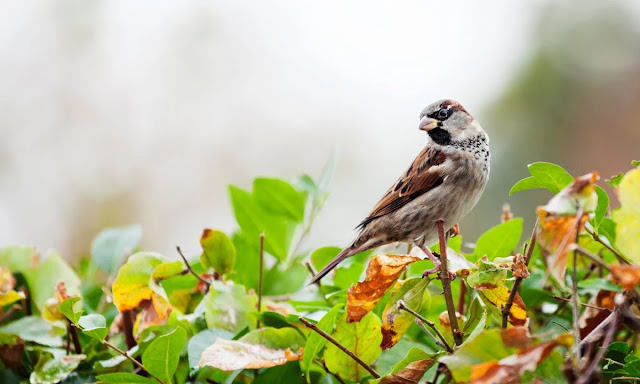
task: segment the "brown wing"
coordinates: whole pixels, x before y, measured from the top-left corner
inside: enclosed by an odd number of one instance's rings
[[[441,151],[437,149],[428,147],[421,151],[409,168],[403,175],[386,193],[370,213],[358,226],[358,228],[363,228],[373,220],[397,210],[416,198],[438,186],[443,182],[443,177],[440,170],[435,166],[442,164],[446,159],[446,155]]]

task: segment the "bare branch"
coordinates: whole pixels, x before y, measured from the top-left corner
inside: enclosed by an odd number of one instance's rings
[[[177,246],[176,249],[179,255],[180,255],[189,271],[192,274],[200,281],[204,284],[205,284],[207,290],[207,292],[211,284],[211,282],[205,279],[200,275],[193,270],[186,258],[182,252],[179,246]]]
[[[299,317],[299,320],[307,327],[311,329],[319,334],[337,347],[359,364],[366,370],[375,378],[380,378],[380,376],[373,368],[363,361],[357,356],[341,344],[335,339],[327,333],[319,328],[314,324],[302,317]]]
[[[513,302],[517,294],[522,281],[524,277],[517,277],[515,281],[509,296],[505,304],[502,308],[502,328],[506,330],[508,322],[508,317],[513,304]],[[524,264],[528,267],[536,242],[536,234],[539,223],[537,219],[534,225],[530,239],[528,244],[525,244],[525,257]]]
[[[453,350],[439,330],[436,327],[434,322],[428,320],[410,308],[407,307],[405,303],[400,299],[397,304],[397,308],[405,311],[409,313],[422,323],[430,327],[436,334],[441,341],[435,340],[437,344],[441,345],[447,352],[451,353],[455,352]]]

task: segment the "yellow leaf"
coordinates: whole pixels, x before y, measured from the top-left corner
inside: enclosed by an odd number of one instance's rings
[[[369,263],[367,268],[365,280],[349,288],[347,295],[347,304],[348,322],[358,321],[374,308],[379,301],[394,284],[408,265],[422,259],[416,257],[397,255],[390,255],[380,254],[372,258]]]
[[[14,290],[10,290],[9,292],[5,293],[0,293],[0,307],[3,306],[10,304],[23,299],[25,298],[25,294],[22,292],[17,292]]]
[[[155,269],[159,265],[167,261],[164,257],[158,254],[145,252],[141,252],[133,255],[129,258],[126,264],[121,267],[115,280],[112,287],[113,297],[114,303],[119,311],[130,310],[138,307],[141,302],[152,299],[153,291],[150,287],[150,280]]]
[[[635,263],[640,263],[640,243],[638,240],[640,236],[640,197],[640,167],[628,172],[620,184],[618,189],[618,193],[621,204],[621,208],[613,212],[613,218],[616,223],[616,245],[621,252],[631,261]]]

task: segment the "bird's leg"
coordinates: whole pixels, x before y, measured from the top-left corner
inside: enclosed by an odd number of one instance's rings
[[[424,238],[421,239],[414,242],[417,247],[421,249],[434,264],[436,266],[423,272],[423,277],[427,277],[430,274],[440,272],[441,264],[440,260],[423,244],[425,243]]]

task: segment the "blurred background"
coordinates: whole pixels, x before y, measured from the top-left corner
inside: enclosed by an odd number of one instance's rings
[[[70,259],[88,254],[92,238],[104,227],[141,223],[144,229],[143,248],[174,256],[175,244],[196,253],[201,229],[208,226],[230,231],[236,228],[226,189],[230,183],[249,189],[253,178],[261,174],[292,180],[304,172],[317,177],[334,149],[338,158],[329,199],[319,216],[307,245],[346,245],[354,235],[353,229],[425,145],[424,133],[417,129],[419,111],[428,104],[443,97],[457,99],[479,120],[491,137],[492,159],[490,183],[476,210],[460,224],[465,240],[473,242],[480,233],[499,222],[502,203],[509,202],[514,213],[533,225],[534,208],[549,199],[548,192],[525,192],[508,197],[510,186],[528,174],[526,164],[536,161],[556,162],[575,175],[597,170],[604,179],[629,168],[631,159],[640,160],[640,1],[504,1],[485,2],[369,1],[365,2],[233,1],[26,1],[0,2],[0,244],[25,243],[43,250],[54,248]]]

